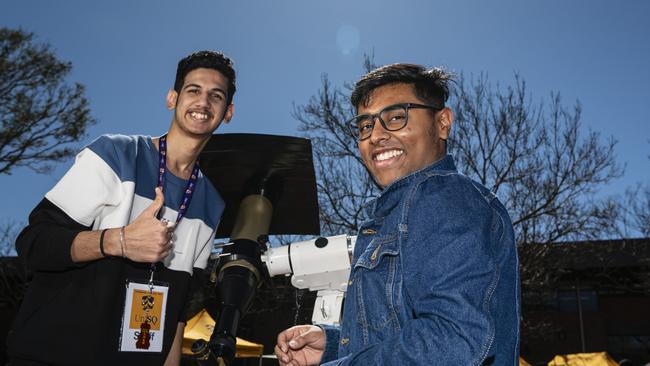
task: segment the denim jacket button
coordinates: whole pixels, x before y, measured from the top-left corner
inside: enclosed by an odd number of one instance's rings
[[[377,233],[377,231],[373,229],[364,229],[362,232],[362,234],[367,235],[373,235]]]
[[[353,279],[350,279],[348,282],[348,286],[351,286],[353,283],[354,282]]]
[[[349,342],[349,338],[345,338],[341,339],[340,343],[342,344],[340,345],[347,345]]]
[[[371,256],[370,258],[373,263],[376,259],[379,252],[381,248],[381,243],[374,251]]]

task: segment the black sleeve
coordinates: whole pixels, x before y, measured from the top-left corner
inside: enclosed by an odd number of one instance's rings
[[[16,252],[29,271],[62,271],[72,267],[76,267],[80,265],[73,262],[71,256],[71,244],[79,232],[90,230],[91,228],[78,223],[51,202],[45,198],[33,209],[29,217],[29,223],[16,238]]]

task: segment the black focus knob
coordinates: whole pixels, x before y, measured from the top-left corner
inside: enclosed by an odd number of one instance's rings
[[[269,236],[265,234],[258,235],[257,242],[262,245],[266,245],[267,244],[269,240]]]
[[[324,237],[320,237],[316,239],[315,242],[316,247],[321,248],[325,247],[328,243],[328,239]]]

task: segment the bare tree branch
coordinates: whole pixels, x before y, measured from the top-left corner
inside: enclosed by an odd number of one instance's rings
[[[0,257],[14,256],[16,255],[14,243],[20,229],[23,225],[15,221],[11,220],[4,220],[0,225]]]
[[[294,106],[293,116],[299,121],[299,131],[312,140],[316,172],[318,179],[318,187],[321,227],[323,235],[331,235],[345,233],[354,233],[365,218],[364,204],[379,191],[364,167],[358,153],[357,144],[346,123],[354,114],[354,109],[349,102],[350,85],[345,85],[343,90],[332,86],[327,76],[323,74],[321,89],[309,101],[306,105]],[[370,57],[366,57],[365,66],[367,70],[374,68]]]
[[[623,169],[616,163],[614,152],[616,141],[612,139],[603,141],[597,132],[589,131],[584,133],[581,124],[581,107],[578,102],[571,108],[564,107],[559,93],[552,93],[549,104],[542,101],[534,104],[527,91],[525,81],[516,73],[514,85],[502,90],[499,85],[492,85],[485,74],[480,74],[477,78],[461,76],[452,99],[452,106],[456,117],[449,147],[459,163],[461,171],[490,188],[504,203],[512,217],[518,243],[549,243],[561,240],[574,240],[602,238],[615,232],[616,205],[609,199],[599,200],[594,197],[599,189],[622,175]]]

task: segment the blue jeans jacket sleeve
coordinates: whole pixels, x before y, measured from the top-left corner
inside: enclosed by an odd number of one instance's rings
[[[338,326],[334,326],[321,324],[317,325],[324,330],[326,335],[326,347],[321,361],[326,362],[329,360],[333,360],[337,358],[338,347],[340,336],[340,329]]]
[[[515,365],[518,357],[518,282],[516,253],[511,225],[489,198],[465,181],[434,176],[412,192],[406,199],[405,220],[400,225],[399,269],[396,277],[401,289],[394,299],[399,318],[398,325],[389,331],[368,329],[360,332],[379,332],[377,339],[355,347],[350,353],[340,352],[344,357],[326,365],[481,365],[486,364]],[[373,309],[372,296],[384,296],[383,293],[355,295],[369,297],[363,301],[366,307],[355,310],[369,317],[374,313],[381,314],[382,309]],[[364,337],[368,335],[351,330],[344,337]],[[436,183],[437,178],[445,181]],[[362,267],[359,271],[370,270]]]

